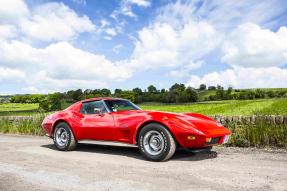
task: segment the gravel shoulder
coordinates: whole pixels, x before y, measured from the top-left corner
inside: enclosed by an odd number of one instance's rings
[[[211,153],[192,153],[180,150],[176,152],[175,156],[169,161],[159,163],[147,161],[142,157],[136,147],[120,144],[107,144],[102,142],[84,143],[79,145],[75,151],[67,152],[57,151],[52,144],[52,140],[46,137],[23,136],[7,135],[0,134],[0,190],[103,190],[199,190],[287,190],[287,151],[275,149],[235,148],[215,147]]]

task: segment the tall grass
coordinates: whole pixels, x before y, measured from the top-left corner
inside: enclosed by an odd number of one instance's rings
[[[238,124],[234,122],[228,124],[228,128],[231,129],[232,133],[233,133],[227,145],[229,146],[250,147],[248,146],[257,147],[267,147],[265,146],[274,147],[283,147],[287,148],[287,124],[280,124],[270,123],[265,120],[262,118],[261,120],[257,120],[254,124],[250,123],[251,124]]]
[[[41,127],[41,124],[45,116],[43,115],[39,115],[35,116],[26,118],[14,117],[15,118],[7,117],[2,117],[0,120],[0,133],[18,134],[33,135],[44,135],[44,132]]]

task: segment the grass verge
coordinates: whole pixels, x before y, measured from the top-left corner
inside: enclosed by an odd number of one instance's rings
[[[45,116],[46,115],[39,115],[35,116],[26,118],[16,117],[13,118],[9,117],[2,117],[0,120],[0,132],[3,133],[16,134],[35,135],[43,135],[45,134],[42,128],[41,129],[41,124]]]
[[[226,145],[228,146],[249,147],[276,147],[287,148],[287,124],[281,124],[269,123],[264,120],[259,120],[253,124],[242,124],[232,123],[228,124],[228,128],[232,130],[232,135],[229,141]]]

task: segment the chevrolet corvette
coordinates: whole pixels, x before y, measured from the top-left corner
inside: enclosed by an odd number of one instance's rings
[[[78,141],[85,140],[95,140],[119,142],[137,145],[140,151],[148,160],[155,161],[164,161],[171,158],[177,148],[192,149],[197,149],[210,148],[215,145],[223,144],[227,142],[231,132],[221,124],[214,120],[206,116],[195,113],[176,113],[156,111],[148,111],[142,110],[137,106],[128,100],[117,98],[93,98],[77,102],[72,105],[63,111],[59,111],[46,117],[42,123],[42,127],[49,137],[53,139],[55,147],[59,150],[66,151],[75,149]]]

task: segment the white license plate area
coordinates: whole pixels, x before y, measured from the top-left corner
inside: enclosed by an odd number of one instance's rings
[[[227,135],[224,137],[223,144],[227,143],[229,139],[229,135]]]

